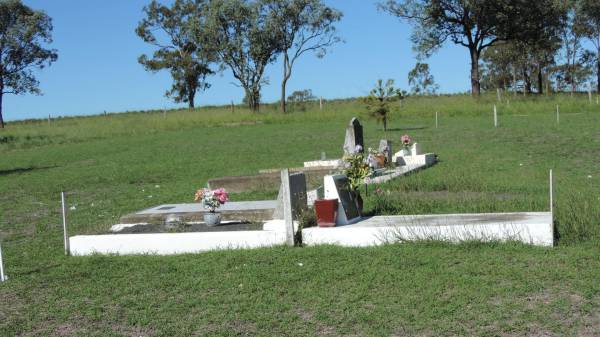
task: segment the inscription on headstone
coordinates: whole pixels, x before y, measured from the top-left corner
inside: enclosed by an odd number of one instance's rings
[[[344,154],[353,154],[357,152],[357,146],[360,146],[360,151],[358,152],[363,152],[364,150],[363,129],[362,126],[356,117],[353,117],[346,129],[345,139],[344,144]]]

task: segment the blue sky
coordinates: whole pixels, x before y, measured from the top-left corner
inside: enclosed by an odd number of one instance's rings
[[[43,95],[4,96],[4,118],[10,120],[75,115],[84,115],[132,110],[181,107],[185,104],[175,104],[163,95],[172,83],[167,71],[156,73],[146,72],[136,59],[140,54],[153,52],[152,48],[135,35],[134,29],[142,18],[142,9],[150,0],[87,0],[83,1],[61,0],[23,0],[29,7],[43,10],[53,18],[54,30],[52,47],[58,50],[59,60],[51,66],[38,73]],[[288,83],[288,94],[294,90],[311,89],[315,95],[330,98],[350,97],[366,94],[378,79],[394,78],[400,88],[408,90],[407,75],[416,62],[410,43],[410,25],[376,9],[376,0],[324,0],[330,5],[342,11],[345,16],[338,26],[339,33],[346,43],[336,45],[323,60],[307,53],[297,62],[292,77]],[[469,70],[468,53],[465,48],[449,44],[427,61],[442,92],[463,92],[469,89]],[[232,101],[240,103],[244,95],[242,89],[232,84],[235,80],[228,69],[208,79],[213,87],[196,95],[197,105],[227,104]],[[271,83],[263,88],[263,100],[269,102],[279,100],[282,65],[278,61],[267,68],[266,75]]]

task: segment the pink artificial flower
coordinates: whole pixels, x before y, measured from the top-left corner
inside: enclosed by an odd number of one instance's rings
[[[408,145],[411,141],[410,137],[407,135],[403,135],[401,138],[401,140],[404,145]]]

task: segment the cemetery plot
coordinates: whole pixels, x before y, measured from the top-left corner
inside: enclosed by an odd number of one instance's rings
[[[303,244],[309,245],[330,244],[353,247],[378,245],[395,242],[425,240],[437,240],[455,242],[474,240],[487,241],[518,241],[528,244],[547,246],[553,246],[553,232],[552,215],[549,211],[535,213],[467,214],[430,215],[377,216],[364,219],[355,223],[337,227],[325,228],[307,228],[302,231]]]
[[[362,246],[377,245],[390,242],[431,239],[457,242],[465,240],[514,240],[532,244],[549,246],[553,245],[553,230],[552,213],[461,214],[437,215],[411,215],[362,217],[358,191],[352,189],[348,176],[342,174],[324,175],[322,188],[307,191],[307,175],[302,172],[289,173],[288,168],[278,173],[270,171],[255,177],[229,177],[210,180],[209,184],[227,184],[230,189],[245,191],[252,186],[263,188],[267,183],[271,188],[279,186],[278,200],[233,202],[224,205],[221,211],[224,222],[220,226],[209,227],[201,222],[202,215],[207,212],[199,203],[162,205],[124,216],[120,224],[113,227],[113,232],[126,233],[153,233],[149,234],[122,234],[87,236],[78,236],[70,238],[71,254],[84,255],[96,253],[111,254],[169,254],[192,253],[218,249],[253,248],[285,244],[294,245],[298,228],[294,221],[319,197],[338,201],[336,228],[305,228],[300,232],[304,245],[335,244],[345,246]],[[375,168],[370,176],[363,180],[361,184],[378,184],[430,166],[436,163],[437,159],[433,153],[423,153],[419,144],[415,143],[410,146],[409,136],[403,136],[403,149],[392,155],[392,142],[381,139],[377,153],[370,150],[366,160]],[[364,146],[362,127],[358,119],[353,118],[347,128],[343,149],[346,155],[358,154],[363,159]],[[319,175],[332,169],[326,168],[320,170],[316,161],[310,163],[307,171]],[[378,168],[380,159],[387,163],[387,167]],[[320,161],[329,166],[333,161]],[[173,231],[182,231],[190,233],[169,233]]]

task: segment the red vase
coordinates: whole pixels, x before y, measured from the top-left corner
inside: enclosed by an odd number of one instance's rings
[[[335,226],[337,214],[338,204],[338,199],[323,199],[321,200],[316,200],[314,206],[315,211],[317,219],[317,223],[319,227],[331,227]]]

